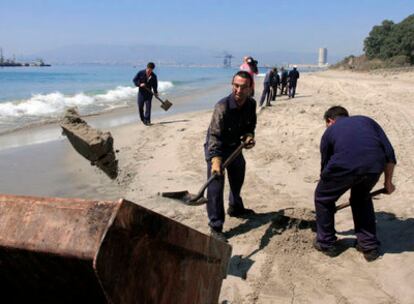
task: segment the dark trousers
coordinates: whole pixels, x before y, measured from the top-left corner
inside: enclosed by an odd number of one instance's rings
[[[138,93],[138,101],[137,99],[139,113],[141,121],[145,123],[150,123],[151,121],[151,109],[152,95],[148,96],[141,93]]]
[[[287,95],[287,83],[281,83],[281,91],[280,95]]]
[[[271,101],[275,101],[276,100],[277,92],[277,86],[271,86]]]
[[[270,104],[271,94],[270,85],[268,83],[264,83],[264,86],[262,94],[259,105],[262,106],[263,103],[266,98],[266,105],[268,105]]]
[[[289,83],[288,90],[289,93],[288,94],[289,97],[294,98],[295,96],[296,89],[297,83]]]
[[[208,187],[207,192],[207,210],[209,221],[209,226],[220,231],[222,230],[225,218],[223,195],[224,195],[224,182],[225,176],[221,175],[212,181]],[[241,189],[244,182],[246,164],[243,155],[241,154],[227,167],[226,172],[230,186],[229,205],[235,208],[244,208],[243,201],[240,195]],[[207,161],[207,173],[208,179],[211,175],[211,161]]]
[[[333,245],[336,240],[334,214],[335,216],[335,203],[339,198],[343,194],[351,188],[351,195],[350,200],[356,237],[358,243],[363,250],[370,250],[378,247],[379,243],[376,236],[376,230],[375,215],[371,196],[370,192],[377,182],[379,178],[380,174],[366,174],[368,175],[350,176],[339,178],[321,178],[315,191],[315,203],[317,231],[317,242],[323,247],[328,247]]]

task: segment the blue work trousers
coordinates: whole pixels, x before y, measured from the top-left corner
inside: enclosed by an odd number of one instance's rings
[[[150,123],[151,121],[151,111],[152,95],[150,95],[144,94],[139,92],[137,100],[139,113],[141,121],[144,123]]]
[[[336,208],[335,203],[347,190],[351,189],[350,203],[353,217],[355,234],[359,245],[363,250],[369,250],[377,248],[379,244],[376,235],[376,226],[374,209],[370,192],[377,182],[379,178],[380,174],[368,174],[364,175],[327,178],[321,178],[315,191],[315,203],[317,231],[317,241],[321,247],[327,248],[333,245],[336,240],[335,222],[334,217]]]
[[[225,220],[224,203],[223,199],[224,193],[224,182],[225,176],[221,175],[214,179],[207,188],[207,210],[209,221],[209,226],[221,232]],[[241,189],[244,182],[246,165],[245,160],[241,153],[225,170],[228,177],[230,187],[229,204],[236,209],[244,208],[243,201],[240,195]],[[207,160],[207,177],[210,178],[211,174],[211,161]],[[226,160],[223,157],[223,162]]]

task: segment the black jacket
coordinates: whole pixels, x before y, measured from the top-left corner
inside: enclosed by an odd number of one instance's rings
[[[133,81],[136,86],[139,87],[139,93],[144,95],[145,96],[152,96],[152,94],[145,89],[140,87],[140,84],[144,83],[146,88],[153,91],[154,93],[158,94],[157,87],[158,89],[158,84],[157,77],[155,73],[153,73],[148,77],[146,73],[146,69],[139,71],[134,78]]]
[[[211,122],[207,133],[206,142],[206,159],[209,160],[214,156],[226,157],[236,149],[241,142],[241,137],[249,133],[254,135],[257,120],[256,113],[256,101],[252,98],[248,98],[244,104],[240,109],[238,108],[233,94],[230,95],[220,100],[215,106]]]

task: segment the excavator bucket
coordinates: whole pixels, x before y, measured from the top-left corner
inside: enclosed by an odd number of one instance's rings
[[[3,298],[18,303],[195,303],[217,303],[223,279],[227,272],[227,266],[231,253],[231,246],[201,233],[175,221],[126,200],[112,201],[99,201],[63,198],[47,198],[5,195],[0,195],[0,284]]]

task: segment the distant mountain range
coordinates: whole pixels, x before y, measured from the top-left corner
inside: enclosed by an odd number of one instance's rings
[[[121,64],[142,65],[149,61],[153,61],[161,65],[221,65],[223,60],[220,57],[227,53],[224,51],[211,50],[195,47],[191,47],[185,46],[181,47],[175,46],[151,45],[99,45],[96,44],[92,45],[72,45],[42,52],[43,53],[28,54],[22,57],[22,59],[38,58],[43,58],[45,62],[53,64],[73,64],[86,63],[109,64]],[[234,57],[232,61],[234,66],[238,66],[241,62],[243,56],[250,55],[259,61],[259,65],[278,65],[290,63],[307,64],[316,64],[318,60],[318,50],[310,53],[278,51],[270,52],[233,52],[229,51]],[[332,63],[337,61],[342,58],[333,58],[328,53],[328,61]]]

